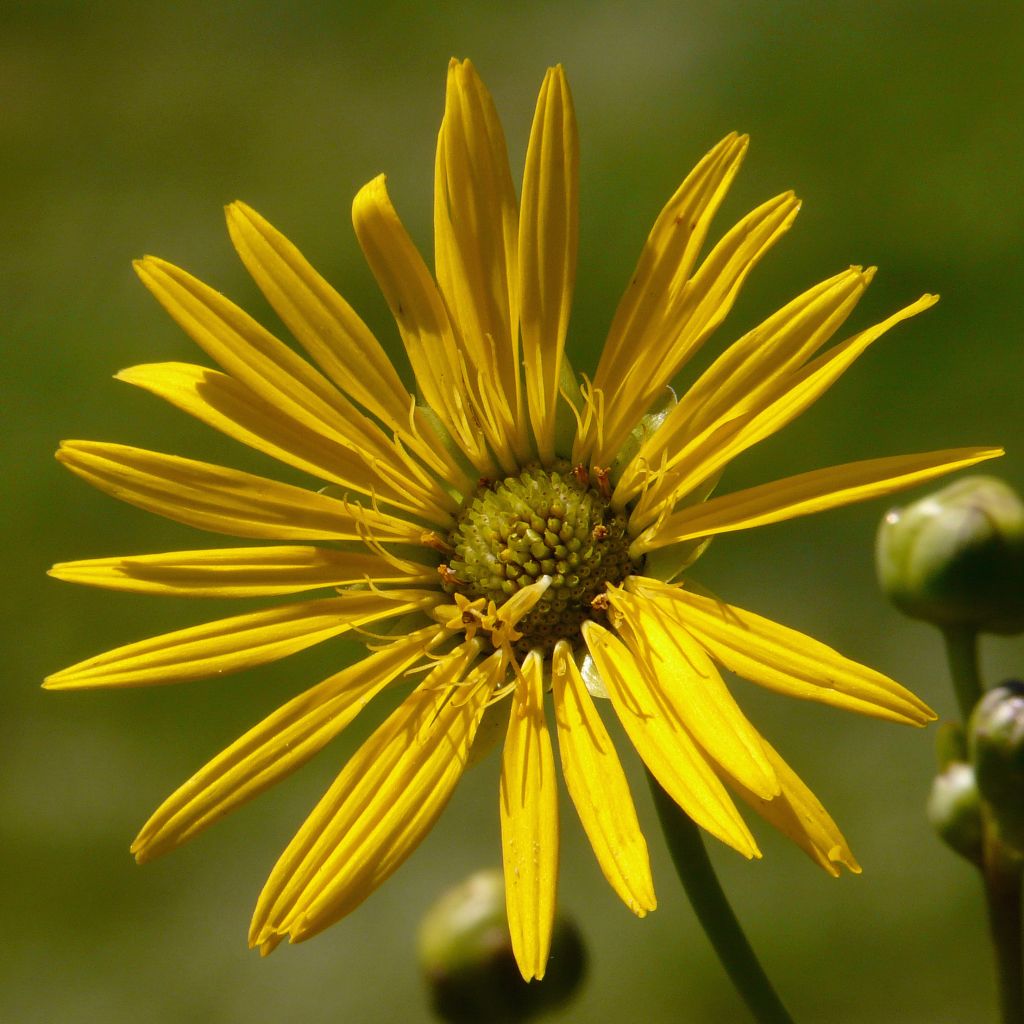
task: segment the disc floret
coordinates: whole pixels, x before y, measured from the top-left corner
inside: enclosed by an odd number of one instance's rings
[[[448,542],[454,553],[442,574],[445,589],[472,599],[482,598],[499,604],[546,575],[552,582],[531,612],[518,624],[517,652],[538,648],[548,655],[558,640],[577,641],[583,621],[603,614],[592,603],[605,592],[606,583],[617,584],[636,569],[628,555],[627,515],[613,510],[599,488],[591,486],[587,472],[561,463],[550,469],[535,467],[496,482],[484,481],[464,503]]]

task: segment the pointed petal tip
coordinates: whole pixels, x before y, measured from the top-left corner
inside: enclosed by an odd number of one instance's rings
[[[853,854],[847,849],[837,845],[828,850],[827,855],[829,863],[835,868],[829,872],[835,877],[839,877],[841,873],[838,868],[840,864],[844,866],[852,873],[858,875],[862,873],[862,869]]]
[[[260,218],[252,208],[241,200],[234,200],[224,206],[225,220],[230,234],[234,239],[234,234],[240,230],[257,228]]]
[[[369,180],[357,193],[356,199],[364,193],[379,193],[387,196],[387,173],[381,172]]]
[[[628,910],[638,918],[643,918],[657,909],[657,900],[652,888],[652,890],[638,894],[634,893],[633,898],[625,903]]]
[[[276,934],[274,929],[265,924],[257,925],[255,920],[251,923],[247,941],[250,949],[260,949],[262,955],[266,955],[263,951],[264,948],[273,942]]]
[[[528,983],[535,980],[542,981],[546,970],[546,964],[537,965],[533,960],[520,959],[517,955],[517,965],[524,981]]]

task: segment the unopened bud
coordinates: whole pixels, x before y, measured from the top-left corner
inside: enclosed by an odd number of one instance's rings
[[[943,627],[962,627],[1007,635],[1024,631],[1024,503],[1009,486],[997,478],[977,476],[958,481],[902,509],[892,509],[883,520],[877,537],[876,562],[881,587],[896,606],[907,614]]]
[[[981,805],[972,766],[962,762],[951,762],[934,779],[927,805],[928,819],[936,832],[954,851],[979,866],[982,862],[983,836]]]
[[[527,1021],[568,1001],[578,988],[585,971],[585,950],[577,927],[560,913],[556,916],[546,974],[542,981],[524,982],[514,957],[506,915],[504,881],[500,870],[480,871],[444,894],[424,916],[419,933],[419,960],[430,991],[434,1012],[449,1024],[510,1024]]]
[[[977,705],[971,717],[968,729],[969,745],[979,792],[989,807],[1000,837],[1004,843],[1019,851],[1024,850],[1024,683],[1013,679],[989,691]]]

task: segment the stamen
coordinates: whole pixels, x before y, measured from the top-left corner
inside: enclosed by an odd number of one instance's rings
[[[426,531],[421,535],[420,542],[424,545],[434,549],[445,555],[454,555],[455,549],[453,548],[433,531]]]
[[[446,563],[442,563],[437,566],[437,571],[441,578],[446,588],[461,586],[466,585],[456,574]]]

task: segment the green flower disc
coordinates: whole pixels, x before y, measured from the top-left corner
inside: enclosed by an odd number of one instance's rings
[[[549,469],[533,468],[496,482],[485,482],[465,501],[447,543],[454,549],[446,589],[471,599],[482,598],[500,605],[519,590],[546,575],[553,581],[538,603],[516,627],[524,634],[515,647],[521,653],[537,648],[549,655],[558,639],[578,644],[583,621],[604,616],[591,605],[608,583],[619,584],[637,568],[628,555],[627,514],[614,511],[599,491],[588,484],[585,473],[575,474],[566,462]]]

